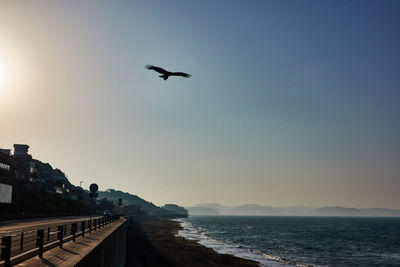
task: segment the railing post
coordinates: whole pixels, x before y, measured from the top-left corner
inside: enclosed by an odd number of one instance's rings
[[[73,237],[72,238],[73,242],[75,242],[76,235],[75,237],[77,230],[77,223],[73,223],[71,226],[71,233]]]
[[[47,232],[47,241],[50,241],[50,227],[48,227]]]
[[[94,221],[94,230],[97,231],[97,219],[94,219],[93,223]]]
[[[38,230],[37,230],[36,247],[40,248],[39,249],[39,258],[43,258],[43,251],[44,235],[44,230],[42,229]]]
[[[5,267],[9,267],[10,266],[11,248],[11,236],[3,236],[2,239],[1,245],[5,247],[1,248],[1,255],[0,260],[4,260],[5,261],[4,264]]]
[[[82,237],[84,237],[85,233],[85,223],[87,222],[83,221],[82,220],[81,225]]]
[[[66,236],[67,230],[67,225],[65,223],[64,228],[64,236]]]
[[[88,225],[89,233],[91,233],[91,220],[88,220]]]
[[[60,240],[59,247],[62,248],[63,242],[63,236],[64,230],[64,226],[60,225],[62,226],[58,226],[58,239]]]
[[[20,249],[22,252],[23,248],[24,234],[24,232],[21,232],[20,241]]]

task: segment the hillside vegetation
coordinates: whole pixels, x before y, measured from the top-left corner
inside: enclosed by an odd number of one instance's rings
[[[159,216],[175,218],[178,217],[188,217],[188,212],[184,208],[174,204],[168,204],[163,207],[159,207],[152,203],[141,198],[136,195],[131,194],[127,192],[123,192],[118,190],[113,189],[109,189],[105,191],[99,191],[98,196],[99,200],[105,198],[110,201],[118,203],[119,199],[122,199],[123,206],[127,207],[131,207],[131,209],[139,211],[144,213],[148,215],[152,215]]]

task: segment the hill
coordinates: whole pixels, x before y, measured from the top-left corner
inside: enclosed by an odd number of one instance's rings
[[[162,207],[161,208],[165,210],[169,211],[177,215],[177,217],[187,217],[188,215],[188,211],[186,209],[175,204],[167,204]]]
[[[125,206],[134,206],[139,207],[144,212],[149,215],[152,215],[168,217],[187,217],[187,213],[183,214],[177,213],[176,210],[185,209],[182,207],[180,207],[174,204],[175,211],[170,210],[171,206],[167,206],[167,208],[162,208],[157,206],[151,202],[145,200],[141,198],[136,195],[131,194],[127,192],[123,192],[118,190],[113,189],[109,189],[105,191],[98,191],[98,199],[106,198],[109,200],[117,203],[119,199],[122,199],[122,204]]]

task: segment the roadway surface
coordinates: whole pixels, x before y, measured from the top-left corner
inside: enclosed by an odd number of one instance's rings
[[[86,220],[86,221],[90,219],[90,216],[66,216],[62,217],[40,218],[34,219],[12,220],[0,222],[0,236],[3,236],[22,231],[27,231],[46,228],[64,224],[69,224]],[[96,219],[104,216],[94,215],[91,219]]]

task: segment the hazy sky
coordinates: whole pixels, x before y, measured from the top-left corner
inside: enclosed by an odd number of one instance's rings
[[[0,148],[11,148],[14,143],[28,143],[32,156],[66,172],[71,183],[87,186],[95,181],[102,189],[113,188],[132,193],[157,204],[174,203],[184,205],[211,202],[233,205],[248,203],[278,206],[296,205],[400,208],[400,1],[159,1],[0,1]],[[144,69],[145,64],[152,64],[176,71],[183,71],[194,75],[189,79],[172,77],[167,82],[157,77],[157,73]]]

